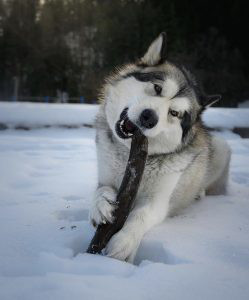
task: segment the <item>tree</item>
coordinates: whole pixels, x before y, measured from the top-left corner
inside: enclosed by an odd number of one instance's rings
[[[248,19],[241,1],[223,0],[213,3],[207,0],[202,1],[174,0],[48,0],[42,1],[36,0],[0,0],[0,97],[13,95],[13,87],[14,77],[19,79],[19,94],[33,96],[55,96],[58,90],[68,92],[71,97],[78,96],[83,96],[89,101],[96,100],[100,86],[105,76],[116,66],[133,61],[143,54],[150,42],[162,31],[166,31],[168,36],[168,51],[169,59],[189,66],[201,81],[208,92],[220,93],[224,95],[222,105],[234,106],[240,100],[249,96],[249,89],[247,84],[249,75],[249,46],[245,39]]]

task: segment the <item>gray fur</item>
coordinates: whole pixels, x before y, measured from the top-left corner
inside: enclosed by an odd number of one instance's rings
[[[128,108],[128,118],[139,127],[138,119],[142,110],[147,108],[154,109],[158,115],[160,122],[152,129],[141,128],[148,137],[149,145],[149,154],[141,184],[134,206],[122,230],[112,237],[106,249],[107,255],[122,260],[132,262],[142,237],[150,228],[163,221],[165,217],[174,215],[178,213],[196,199],[206,193],[214,194],[225,192],[229,169],[230,150],[225,141],[211,136],[202,124],[201,114],[205,107],[201,104],[204,97],[197,83],[189,73],[166,61],[159,65],[162,41],[159,36],[142,59],[142,64],[137,64],[125,66],[108,79],[103,91],[102,101],[96,121],[96,132],[98,167],[98,186],[90,214],[90,218],[95,225],[105,221],[114,222],[112,215],[115,205],[115,197],[122,180],[129,154],[130,139],[122,140],[115,130],[115,125],[124,108]],[[155,95],[153,91],[154,84],[162,85],[162,95]],[[171,109],[177,110],[178,117],[171,115]],[[157,77],[152,74],[165,74],[162,78]],[[184,120],[186,114],[188,118]]]

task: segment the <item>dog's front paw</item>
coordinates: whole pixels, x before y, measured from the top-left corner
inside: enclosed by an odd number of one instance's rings
[[[102,223],[107,223],[107,222],[111,223],[114,221],[113,214],[113,213],[116,208],[116,193],[112,188],[108,186],[105,186],[100,188],[96,190],[95,196],[93,200],[89,215],[89,217],[93,225],[96,226]]]
[[[105,249],[105,254],[110,257],[120,260],[125,261],[132,263],[135,257],[136,252],[140,242],[140,240],[135,238],[134,235],[128,233],[122,230],[119,231],[119,232],[114,235],[108,243]]]

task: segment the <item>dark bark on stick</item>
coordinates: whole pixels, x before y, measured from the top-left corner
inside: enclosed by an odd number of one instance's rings
[[[117,195],[117,207],[114,213],[114,223],[102,224],[98,226],[94,236],[86,252],[92,254],[101,253],[102,249],[104,249],[109,241],[113,235],[119,231],[123,226],[128,216],[137,194],[138,189],[142,178],[147,157],[148,149],[148,141],[147,139],[138,128],[132,137],[130,153],[126,168],[122,182]]]

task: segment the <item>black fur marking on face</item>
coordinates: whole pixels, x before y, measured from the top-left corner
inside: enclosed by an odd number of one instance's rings
[[[191,127],[191,118],[190,114],[186,111],[185,111],[181,121],[182,133],[182,140],[184,140],[187,134]]]
[[[143,82],[152,82],[158,80],[162,81],[164,80],[166,75],[165,72],[160,71],[156,71],[154,72],[132,72],[127,74],[122,78],[126,78],[133,77],[137,80]]]
[[[172,99],[179,97],[182,97],[187,95],[188,89],[187,85],[185,84],[183,85],[182,85],[176,94]]]

